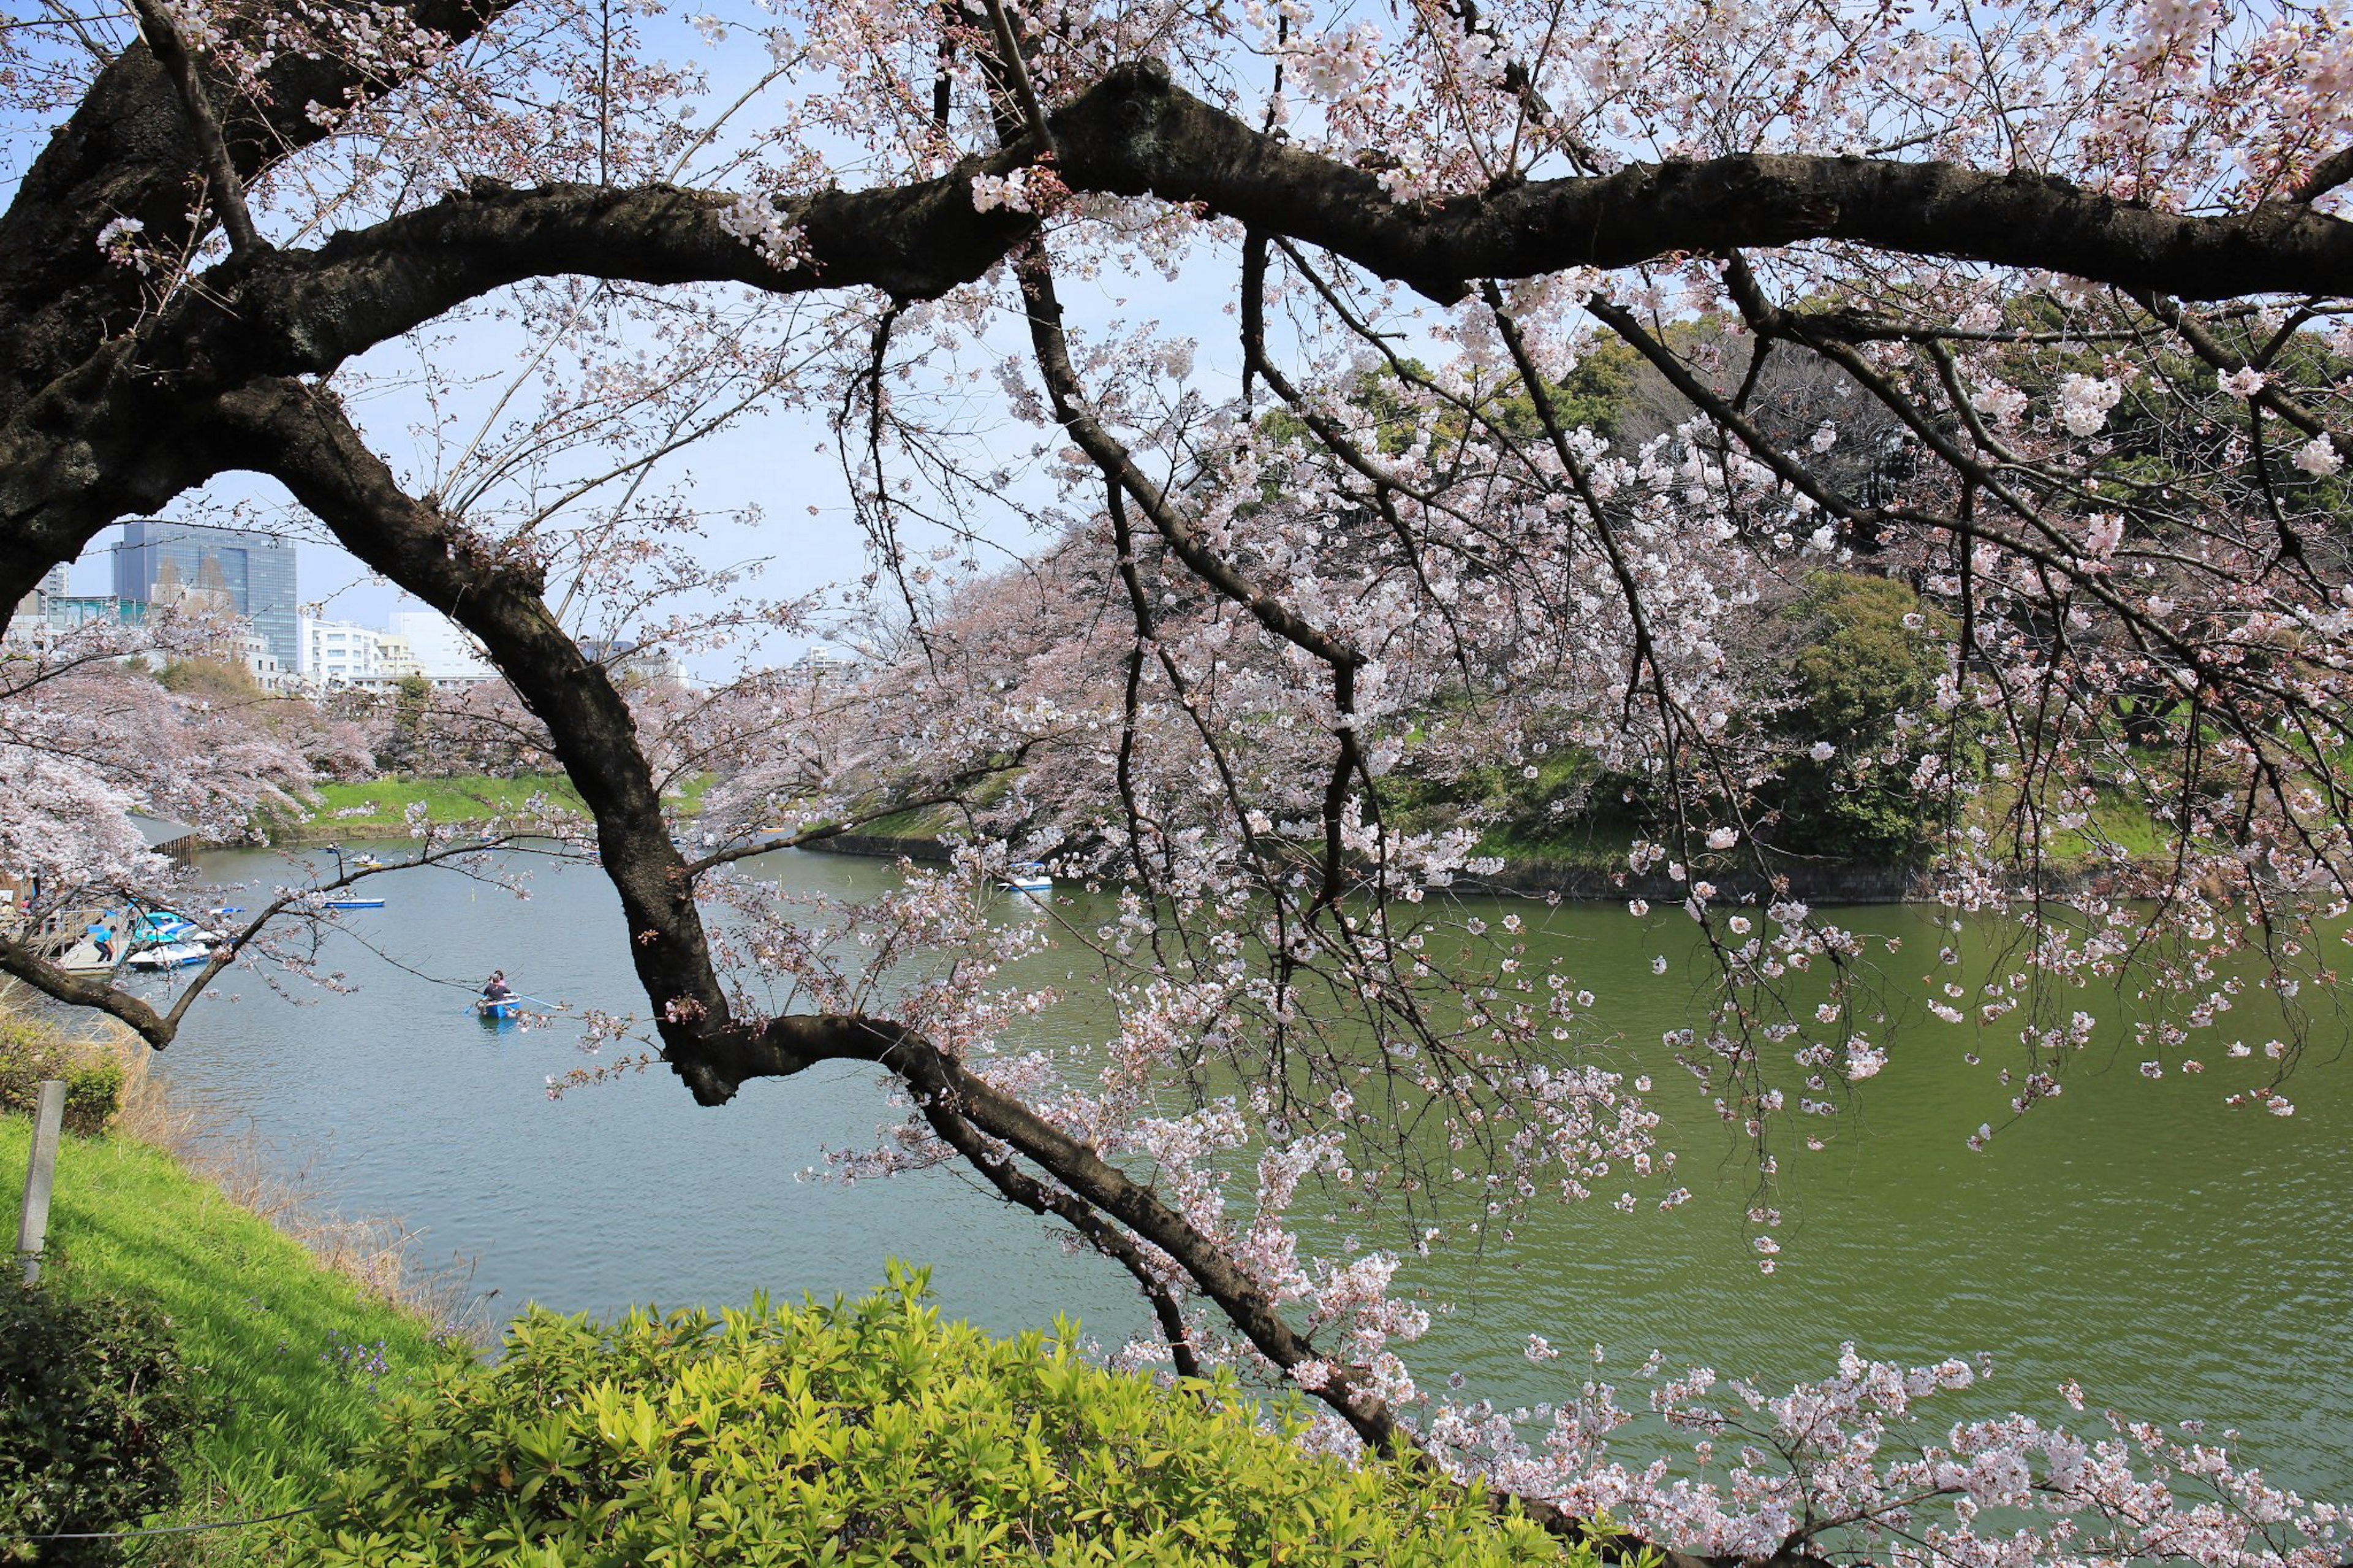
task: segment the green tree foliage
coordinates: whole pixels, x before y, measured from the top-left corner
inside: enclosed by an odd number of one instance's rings
[[[118,1296],[69,1300],[49,1289],[9,1285],[0,1301],[0,1560],[61,1565],[96,1565],[119,1561],[121,1546],[112,1541],[28,1542],[21,1537],[127,1530],[178,1498],[180,1484],[174,1458],[207,1418],[175,1346],[172,1322],[149,1306]]]
[[[1224,1382],[1163,1388],[1145,1376],[1110,1374],[1081,1358],[1071,1326],[1003,1341],[940,1319],[921,1299],[925,1276],[893,1267],[891,1289],[853,1302],[724,1313],[635,1314],[610,1325],[535,1310],[515,1322],[495,1365],[446,1370],[427,1394],[404,1399],[348,1474],[297,1555],[329,1567],[620,1568],[625,1564],[1094,1563],[1484,1564],[1595,1562],[1520,1518],[1492,1515],[1480,1497],[1394,1462],[1352,1468],[1295,1447],[1288,1415],[1268,1421]]]
[[[400,773],[415,768],[422,758],[425,723],[435,695],[431,682],[421,675],[410,674],[398,680],[393,694],[394,711],[388,735],[377,752],[377,764],[386,772]]]
[[[1799,635],[1801,645],[1791,658],[1788,702],[1773,721],[1799,742],[1824,742],[1835,749],[1826,759],[1794,758],[1769,787],[1765,804],[1780,814],[1784,847],[1800,847],[1810,856],[1876,864],[1907,864],[1918,859],[1931,827],[1932,804],[1908,784],[1917,740],[1898,731],[1898,714],[1927,715],[1937,675],[1938,618],[1905,583],[1883,577],[1826,571],[1808,574],[1802,594],[1782,610],[1780,618]]]

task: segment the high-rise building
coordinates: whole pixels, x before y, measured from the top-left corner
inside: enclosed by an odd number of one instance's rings
[[[267,534],[151,520],[127,521],[114,557],[114,596],[162,607],[181,605],[214,609],[246,616],[282,671],[301,668],[296,550],[291,542]]]

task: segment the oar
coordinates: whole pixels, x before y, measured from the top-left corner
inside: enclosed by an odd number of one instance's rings
[[[522,994],[510,994],[519,1000],[534,1004],[552,1010],[558,1009],[561,1005],[540,998]]]

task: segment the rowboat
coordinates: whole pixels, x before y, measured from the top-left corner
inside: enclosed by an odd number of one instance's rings
[[[522,1005],[522,997],[510,995],[502,998],[477,998],[474,1004],[477,1016],[486,1022],[513,1019],[519,1016]]]

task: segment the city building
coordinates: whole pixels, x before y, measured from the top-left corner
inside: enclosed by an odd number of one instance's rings
[[[862,663],[854,654],[818,644],[803,653],[786,667],[790,672],[815,679],[848,678],[858,674]]]
[[[70,573],[69,563],[60,563],[45,574],[30,593],[19,601],[9,621],[5,639],[11,643],[27,643],[38,640],[47,626],[47,605],[48,602],[68,593]]]
[[[144,624],[149,607],[143,601],[122,600],[111,595],[79,595],[41,588],[27,595],[19,605],[7,627],[5,640],[9,646],[26,647],[46,644],[59,637],[95,623],[133,626]]]
[[[477,640],[448,618],[433,610],[396,611],[390,617],[390,632],[404,641],[413,671],[442,688],[470,686],[499,678]]]
[[[112,595],[84,595],[61,594],[46,598],[42,609],[42,621],[51,631],[64,631],[98,622],[123,626],[141,626],[146,622],[149,606],[144,601],[124,599]]]
[[[265,690],[277,691],[288,689],[297,683],[295,673],[280,665],[267,640],[257,632],[248,629],[238,638],[239,655],[246,668]]]
[[[421,669],[406,637],[399,633],[388,630],[379,634],[377,643],[377,657],[385,679],[395,683],[410,676],[421,674]]]
[[[651,682],[685,683],[687,677],[683,663],[666,647],[628,638],[582,638],[577,642],[581,652],[588,660],[604,665],[611,677],[631,679]]]
[[[334,687],[375,687],[396,681],[400,676],[388,668],[383,644],[390,633],[353,623],[306,616],[299,617],[299,675],[303,685],[315,689]],[[403,665],[408,664],[405,639],[398,639]]]
[[[152,520],[127,521],[113,558],[114,597],[162,606],[192,605],[246,616],[281,672],[301,668],[296,549],[292,542],[268,534]]]

